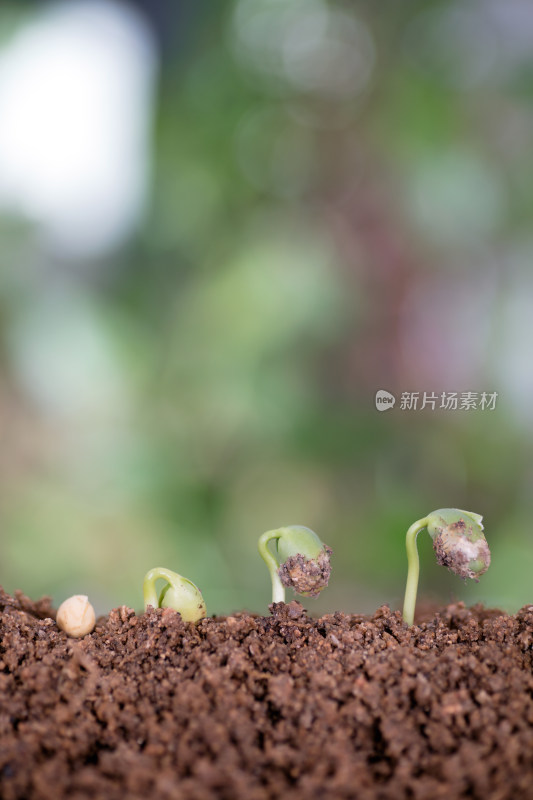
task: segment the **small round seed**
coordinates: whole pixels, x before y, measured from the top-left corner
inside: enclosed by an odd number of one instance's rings
[[[58,609],[56,617],[56,622],[59,628],[67,633],[68,636],[75,638],[80,638],[91,632],[94,629],[96,620],[94,610],[86,595],[74,595],[63,602]]]

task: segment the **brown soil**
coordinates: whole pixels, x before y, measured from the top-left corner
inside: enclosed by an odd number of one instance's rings
[[[277,604],[268,618],[244,614],[187,624],[171,609],[158,610],[139,616],[124,606],[99,620],[95,632],[80,641],[69,640],[48,617],[53,613],[46,600],[33,604],[19,593],[14,599],[0,591],[0,797],[4,800],[121,799],[188,800],[283,800],[469,798],[508,800],[533,799],[533,678],[532,673],[533,605],[513,616],[460,604],[447,607],[419,626],[408,629],[398,613],[383,606],[371,617],[338,613],[311,620],[298,603]]]

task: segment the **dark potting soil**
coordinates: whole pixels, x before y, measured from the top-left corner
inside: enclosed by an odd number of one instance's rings
[[[98,621],[95,632],[76,642],[56,628],[47,599],[32,603],[19,592],[14,598],[0,591],[0,796],[3,800],[122,799],[187,800],[305,800],[479,798],[483,800],[533,798],[533,605],[512,616],[477,606],[469,610],[461,604],[451,605],[410,630],[398,614],[383,606],[371,617],[338,613],[312,620],[297,602],[274,605],[271,617],[241,614],[189,624],[168,608],[139,615],[123,606]]]

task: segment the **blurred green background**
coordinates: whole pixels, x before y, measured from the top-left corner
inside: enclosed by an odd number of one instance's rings
[[[420,535],[421,595],[441,603],[457,598],[513,610],[532,601],[533,374],[531,355],[533,308],[533,6],[524,0],[391,1],[259,0],[120,3],[84,1],[63,3],[4,2],[0,7],[0,584],[35,597],[50,593],[57,604],[72,593],[88,593],[99,613],[124,603],[140,609],[142,576],[155,565],[177,570],[200,585],[211,615],[243,608],[264,612],[270,600],[270,579],[256,552],[257,537],[265,530],[292,523],[309,525],[334,549],[331,587],[305,605],[314,614],[337,609],[367,613],[384,602],[400,607],[406,572],[404,538],[408,525],[435,508],[452,505],[482,513],[494,562],[479,584],[467,585],[434,563],[429,536]],[[496,409],[441,410],[441,392],[498,392]],[[402,392],[437,393],[436,408],[401,409]],[[395,394],[395,408],[379,413],[373,399],[380,388]]]

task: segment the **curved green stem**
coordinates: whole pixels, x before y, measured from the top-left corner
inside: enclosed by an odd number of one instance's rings
[[[281,534],[281,530],[272,530],[261,535],[258,542],[258,548],[261,556],[265,562],[269,571],[272,583],[272,603],[285,602],[285,589],[279,577],[278,572],[279,565],[268,547],[268,543],[272,540],[276,540],[280,538]]]
[[[143,591],[145,610],[151,605],[154,609],[159,607],[170,608],[180,613],[185,622],[195,622],[206,616],[206,607],[201,592],[193,582],[170,570],[159,567],[150,570],[146,573],[143,583]],[[155,586],[157,580],[162,579],[167,581],[158,597]]]
[[[159,598],[155,586],[157,579],[165,579],[170,584],[177,578],[183,577],[167,569],[159,567],[151,569],[146,574],[143,583],[143,594],[145,611],[150,604],[155,609],[159,607]]]
[[[411,525],[407,532],[406,539],[406,545],[408,564],[408,571],[403,610],[403,619],[409,625],[413,625],[419,577],[419,559],[416,541],[418,533],[427,526],[430,518],[426,517]]]

